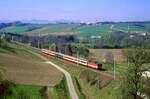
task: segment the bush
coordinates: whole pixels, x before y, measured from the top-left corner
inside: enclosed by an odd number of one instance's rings
[[[8,46],[7,42],[5,40],[1,39],[0,40],[0,47],[3,48],[7,48]]]
[[[48,99],[47,88],[45,85],[44,87],[42,87],[41,91],[40,89],[40,94],[42,98],[43,99]]]
[[[13,90],[13,87],[17,86],[13,83],[9,81],[5,80],[4,82],[3,80],[0,84],[0,98],[3,98],[7,96],[11,96],[13,93],[12,88]]]
[[[56,84],[55,89],[57,93],[58,94],[60,99],[70,99],[70,95],[68,90],[67,81],[66,83],[66,78],[63,78],[61,82],[57,85]]]

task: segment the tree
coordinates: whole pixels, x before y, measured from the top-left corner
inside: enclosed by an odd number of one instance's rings
[[[144,94],[145,97],[149,97],[150,99],[150,85],[149,87],[150,82],[150,78],[148,76],[145,78],[143,78],[142,82],[143,86],[143,90],[142,88],[141,93],[145,93]]]
[[[122,85],[122,91],[123,99],[140,99],[142,92],[141,94],[141,90],[143,90],[144,86],[142,82],[142,77],[143,79],[142,75],[144,67],[143,64],[147,63],[148,62],[149,62],[150,55],[150,51],[146,49],[142,48],[135,48],[133,49],[129,49],[125,51],[125,55],[127,59],[129,64],[128,67],[127,72],[125,74],[123,80],[124,78]]]
[[[150,32],[150,25],[148,24],[146,25],[147,31],[149,34]]]
[[[0,48],[8,49],[6,48],[8,48],[8,44],[6,40],[4,39],[0,39]]]

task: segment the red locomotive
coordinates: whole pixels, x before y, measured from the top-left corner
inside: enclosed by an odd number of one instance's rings
[[[42,51],[42,53],[53,56],[63,59],[68,61],[82,65],[88,67],[95,69],[102,69],[101,66],[102,68],[102,64],[99,64],[95,62],[91,62],[86,60],[86,59],[77,58],[72,56],[66,55],[61,53],[48,50],[44,49],[40,50]]]

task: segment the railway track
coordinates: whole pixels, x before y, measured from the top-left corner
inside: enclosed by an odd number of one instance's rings
[[[90,70],[97,73],[101,74],[110,78],[114,78],[114,76],[108,71],[102,71],[89,68],[88,69]]]

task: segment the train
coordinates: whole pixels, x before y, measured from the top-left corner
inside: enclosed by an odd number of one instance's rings
[[[80,65],[94,69],[101,70],[102,68],[102,64],[96,63],[98,62],[89,61],[83,58],[78,58],[71,56],[63,54],[59,52],[55,52],[50,50],[45,49],[41,49],[41,52],[44,54],[52,56],[57,57],[61,59],[75,63]]]

